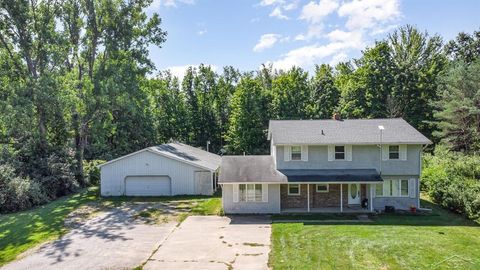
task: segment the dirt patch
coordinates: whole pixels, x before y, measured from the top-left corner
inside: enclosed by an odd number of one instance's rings
[[[104,208],[99,205],[95,203],[90,203],[92,204],[87,204],[80,207],[73,211],[65,218],[64,223],[65,227],[71,229],[77,228],[84,224],[88,220],[92,218],[101,212]]]

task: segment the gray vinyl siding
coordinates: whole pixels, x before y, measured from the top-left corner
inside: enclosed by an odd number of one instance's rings
[[[268,202],[233,202],[233,184],[223,184],[222,189],[222,201],[225,214],[257,214],[276,213],[280,213],[280,184],[268,184]]]
[[[374,168],[380,171],[380,149],[375,145],[352,145],[352,161],[328,161],[328,147],[325,145],[310,145],[308,148],[308,161],[284,161],[284,147],[280,145],[276,146],[276,159],[277,169],[369,169]],[[407,160],[392,160],[382,161],[382,173],[385,175],[414,175],[418,177],[420,174],[420,158],[422,147],[421,145],[407,145]]]
[[[377,197],[373,198],[373,206],[375,210],[383,211],[385,208],[385,206],[393,206],[397,209],[406,210],[410,209],[410,206],[414,206],[418,208],[419,207],[418,202],[419,202],[418,198],[419,194],[419,177],[415,175],[405,175],[399,176],[385,175],[381,177],[386,180],[395,179],[403,179],[407,180],[411,178],[416,179],[414,189],[415,187],[415,198],[405,197]]]
[[[130,156],[101,167],[101,192],[102,196],[120,196],[125,194],[125,178],[128,176],[145,176],[149,175],[158,176],[169,176],[171,180],[171,195],[195,194],[195,187],[194,172],[207,170],[200,168],[179,161],[146,151]],[[213,193],[213,186],[209,194]]]

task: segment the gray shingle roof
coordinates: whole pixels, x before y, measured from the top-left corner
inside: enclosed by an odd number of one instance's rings
[[[223,156],[220,168],[218,183],[241,183],[256,182],[273,183],[271,182],[280,183],[287,183],[287,178],[282,174],[276,170],[274,160],[272,156],[260,155],[256,156]]]
[[[183,160],[189,163],[213,170],[217,170],[220,165],[221,161],[221,156],[206,151],[199,148],[194,147],[181,143],[169,143],[151,147],[147,148],[153,152],[154,152],[177,159]]]
[[[380,125],[384,126],[382,144],[432,144],[430,140],[401,118],[393,118],[389,119],[356,119],[334,120],[270,120],[268,137],[273,140],[275,144],[371,144],[380,144],[380,132],[378,126]]]

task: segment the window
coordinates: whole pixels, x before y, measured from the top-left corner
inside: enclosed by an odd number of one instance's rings
[[[239,184],[239,201],[246,202],[262,202],[262,184]]]
[[[301,146],[292,146],[291,149],[291,160],[301,160]]]
[[[316,192],[319,193],[325,193],[329,192],[329,185],[327,184],[317,184],[316,187]]]
[[[298,184],[289,184],[288,187],[288,195],[300,195],[300,185]]]
[[[394,179],[396,180],[384,180],[383,184],[377,184],[376,187],[376,196],[379,197],[407,197],[409,194],[409,181],[407,180],[400,180]]]
[[[409,194],[409,181],[407,180],[399,180],[401,181],[400,184],[401,189],[400,194],[402,196],[408,196]]]
[[[389,159],[399,159],[399,145],[390,145],[389,148]]]
[[[345,146],[335,146],[335,160],[344,160],[345,158]]]

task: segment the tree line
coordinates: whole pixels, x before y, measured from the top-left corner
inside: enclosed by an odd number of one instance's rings
[[[398,28],[386,38],[365,49],[360,57],[333,66],[319,63],[311,74],[298,66],[285,70],[276,70],[266,64],[256,71],[241,71],[230,65],[216,73],[208,64],[189,68],[181,80],[166,71],[151,77],[156,71],[148,53],[148,46],[162,46],[167,37],[158,15],[147,16],[145,11],[151,0],[123,1],[119,0],[97,1],[92,0],[40,1],[0,1],[0,199],[1,211],[14,211],[47,201],[93,183],[94,160],[108,160],[150,146],[175,140],[203,148],[210,142],[210,151],[222,154],[266,154],[269,150],[266,134],[269,119],[326,119],[336,111],[344,118],[402,117],[436,143],[444,143],[452,150],[475,154],[480,148],[480,83],[477,75],[480,68],[480,30],[471,34],[459,33],[455,40],[445,43],[440,36],[429,34],[409,25]]]

